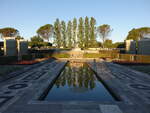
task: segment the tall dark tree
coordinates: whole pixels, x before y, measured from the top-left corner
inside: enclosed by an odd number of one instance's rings
[[[44,42],[44,41],[41,37],[37,36],[33,36],[32,38],[31,36],[31,42]]]
[[[79,18],[78,31],[78,44],[80,48],[83,48],[84,46],[84,24],[83,26],[84,22],[82,17]]]
[[[51,24],[47,24],[43,26],[42,26],[37,30],[37,34],[44,39],[48,40],[49,42],[49,38],[52,36],[53,32],[53,26]]]
[[[73,45],[75,48],[77,41],[76,37],[77,35],[77,19],[75,17],[73,20]]]
[[[7,27],[5,28],[0,29],[0,33],[2,36],[1,35],[2,38],[9,37],[15,37],[19,35],[19,31],[18,30],[14,28]]]
[[[64,49],[65,48],[67,47],[66,43],[67,45],[67,38],[66,40],[67,36],[66,32],[67,34],[66,25],[65,21],[61,21],[61,27],[62,39],[62,43],[63,41],[62,45]]]
[[[102,38],[103,43],[103,47],[104,47],[104,43],[106,39],[107,39],[109,35],[112,31],[111,27],[109,26],[111,25],[105,24],[102,25],[97,28],[97,32],[99,33],[101,40]]]
[[[35,47],[39,48],[43,46],[44,46],[43,43],[44,42],[43,38],[42,38],[39,36],[35,36],[31,37],[31,42],[30,40],[29,45],[31,48],[35,48]]]
[[[95,28],[96,22],[96,20],[92,17],[91,16],[90,23],[90,45],[91,47],[95,47],[96,43],[96,35],[95,30],[96,26]]]
[[[67,31],[68,43],[68,48],[72,48],[72,43],[73,45],[72,41],[73,43],[72,38],[72,23],[73,22],[69,21],[67,27]]]
[[[61,32],[61,27],[59,19],[56,19],[55,23],[54,24],[54,41],[57,47],[60,48],[62,45]]]
[[[87,16],[85,19],[85,36],[84,41],[85,45],[84,43],[85,48],[88,48],[89,46],[89,33],[90,33],[89,20]]]

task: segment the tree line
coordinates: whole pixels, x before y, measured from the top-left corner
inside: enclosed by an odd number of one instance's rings
[[[63,21],[64,20],[61,21],[58,19],[57,18],[53,25],[51,24],[47,24],[40,27],[36,32],[37,32],[37,36],[35,36],[31,37],[31,41],[29,44],[29,45],[34,46],[38,46],[38,47],[50,45],[50,43],[45,43],[43,39],[45,39],[49,41],[50,38],[53,38],[55,44],[57,48],[63,47],[64,48],[73,48],[77,45],[81,48],[99,47],[103,47],[112,48],[122,45],[122,41],[121,43],[112,43],[112,40],[108,39],[109,36],[112,31],[110,25],[106,24],[101,25],[97,27],[96,24],[96,19],[95,19],[92,17],[87,17],[83,18],[81,17],[78,19],[74,18],[74,19],[67,22]],[[145,35],[150,33],[150,27],[142,27],[140,28],[134,28],[130,31],[129,32],[125,40],[131,39],[137,41],[145,37]],[[18,30],[14,28],[8,27],[4,28],[1,28],[0,31],[0,36],[1,38],[10,37],[16,37],[17,40],[22,39],[24,38],[22,37],[21,37]],[[99,36],[100,39],[101,37],[102,43],[96,40],[98,36]]]
[[[55,40],[53,41],[54,45],[58,48],[73,48],[76,46],[77,46],[80,48],[100,47],[98,46],[101,45],[104,47],[104,43],[108,37],[108,36],[112,30],[109,25],[106,24],[96,27],[96,20],[94,17],[90,17],[90,18],[86,16],[85,18],[80,17],[79,19],[74,18],[73,20],[68,20],[70,21],[66,22],[62,20],[56,19],[53,25],[51,24],[47,24],[42,26],[36,31],[38,35],[31,37],[31,41],[30,45],[37,46],[38,44],[40,48],[41,45],[40,40],[45,39],[49,42],[50,38],[51,39]],[[9,28],[4,28],[0,29],[0,34],[2,34],[1,38],[2,37],[18,37],[17,40],[20,37],[19,32],[17,29],[8,27]],[[98,33],[103,42],[102,44],[97,41],[96,38]]]
[[[61,47],[64,48],[73,48],[78,45],[79,48],[86,48],[95,47],[99,47],[99,45],[96,39],[97,38],[97,34],[99,34],[102,39],[103,43],[104,43],[106,39],[112,30],[110,27],[110,25],[105,24],[98,27],[96,27],[96,20],[94,17],[90,17],[90,18],[86,16],[85,18],[80,17],[79,19],[74,18],[73,20],[68,20],[70,21],[66,22],[57,18],[55,22],[54,21],[54,25],[50,24],[46,24],[46,25],[40,27],[37,31],[38,36],[49,41],[49,38],[53,38],[54,39],[54,43],[58,49],[59,48]]]
[[[66,22],[57,18],[53,24],[47,24],[42,26],[37,29],[37,35],[32,37],[30,42],[29,45],[38,47],[51,45],[50,43],[44,42],[44,38],[45,39],[49,42],[51,38],[52,39],[54,40],[53,43],[57,48],[73,48],[77,45],[81,48],[101,47],[112,48],[121,47],[119,46],[123,47],[123,42],[112,43],[112,40],[108,39],[108,38],[110,34],[113,31],[109,24],[105,24],[98,26],[96,26],[96,19],[93,17],[84,17],[86,18],[80,17],[79,19],[75,18]],[[139,40],[145,37],[145,35],[150,33],[150,27],[143,27],[139,28],[134,28],[130,31],[125,39],[126,40],[130,39],[138,41]],[[18,30],[14,28],[8,27],[4,28],[1,28],[0,31],[0,36],[1,38],[10,37],[16,37],[17,41],[19,39],[23,39],[23,37],[21,37]],[[97,38],[101,38],[102,42],[98,42],[97,39]]]
[[[72,20],[67,21],[69,22],[62,21],[57,18],[53,25],[49,24],[47,24],[41,27],[37,30],[37,34],[47,40],[51,37],[53,37],[54,41],[54,43],[57,47],[58,48],[62,47],[65,48],[73,48],[78,45],[80,48],[84,48],[93,47],[97,46],[96,39],[96,35],[95,31],[96,29],[95,24],[96,26],[96,21],[92,16],[90,19],[87,17],[86,16],[84,20],[81,16],[78,20],[75,18]]]

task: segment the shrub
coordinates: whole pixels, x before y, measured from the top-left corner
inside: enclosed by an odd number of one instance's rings
[[[87,58],[99,58],[101,55],[98,53],[86,53],[82,55],[84,56],[82,57]]]
[[[71,56],[67,53],[56,53],[52,55],[52,57],[59,58],[69,58]]]
[[[4,55],[4,51],[0,50],[0,56],[3,56]]]
[[[33,58],[33,56],[31,55],[23,55],[22,58],[22,60],[32,60]]]
[[[17,59],[18,61],[17,56],[0,56],[0,64],[10,64],[17,61]]]

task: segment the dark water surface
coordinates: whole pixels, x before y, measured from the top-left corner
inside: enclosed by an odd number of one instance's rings
[[[69,63],[61,73],[60,75],[49,92],[45,98],[45,100],[52,101],[114,101],[114,99],[112,96],[103,85],[97,78],[96,76],[86,64],[82,63]]]

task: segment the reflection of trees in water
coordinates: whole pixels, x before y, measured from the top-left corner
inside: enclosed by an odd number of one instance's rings
[[[65,68],[64,70],[56,81],[55,84],[57,87],[61,86],[65,86],[66,84],[70,87],[76,87],[92,89],[95,87],[95,81],[96,79],[94,74],[86,64],[80,65],[80,66],[77,64],[75,64],[79,66],[77,66],[68,64]]]

